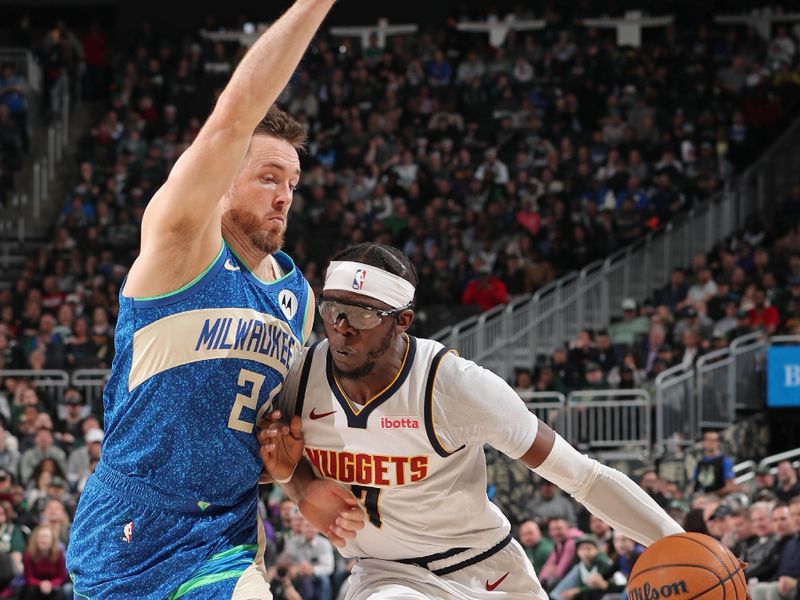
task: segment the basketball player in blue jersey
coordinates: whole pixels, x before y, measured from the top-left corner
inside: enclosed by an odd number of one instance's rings
[[[273,424],[258,434],[267,458],[292,464],[301,452],[305,455],[286,490],[297,495],[315,474],[346,484],[364,504],[370,522],[341,550],[344,556],[359,558],[350,578],[347,600],[402,600],[547,599],[521,546],[511,538],[509,521],[487,498],[483,446],[488,443],[558,485],[622,533],[645,545],[682,529],[643,490],[623,474],[579,453],[531,413],[505,381],[470,361],[458,357],[437,342],[409,336],[417,276],[409,260],[396,248],[366,243],[340,253],[330,265],[318,304],[328,338],[303,351],[287,378],[280,404],[285,415],[290,415],[295,437],[288,436],[289,426]],[[305,447],[296,434],[301,419]]]
[[[105,391],[105,440],[101,459],[81,496],[71,534],[68,563],[77,597],[94,600],[239,599],[271,598],[263,560],[264,529],[257,521],[258,480],[262,470],[256,431],[262,415],[270,408],[311,329],[315,304],[308,284],[287,254],[280,252],[293,193],[300,175],[298,152],[304,141],[304,129],[287,115],[272,107],[334,0],[299,0],[258,40],[242,60],[192,146],[182,155],[144,213],[140,253],[122,287],[112,374]],[[301,507],[311,522],[338,544],[348,532],[333,524],[340,515],[356,529],[360,510],[354,497],[332,482],[319,481],[310,488]],[[270,473],[278,479],[290,476],[277,465]]]

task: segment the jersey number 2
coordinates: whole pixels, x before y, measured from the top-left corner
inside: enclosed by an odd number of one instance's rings
[[[379,510],[379,502],[382,489],[367,486],[355,485],[351,485],[351,490],[353,494],[364,506],[367,512],[370,522],[379,529],[382,525],[382,519]]]
[[[249,434],[253,432],[255,423],[242,419],[242,411],[246,408],[256,411],[261,389],[266,379],[265,375],[246,369],[242,368],[239,373],[237,384],[241,389],[247,390],[249,382],[249,393],[237,393],[234,403],[229,416],[228,427],[237,431]],[[279,384],[271,391],[269,399],[258,412],[255,422],[259,422],[265,412],[271,408],[275,397],[283,385]]]

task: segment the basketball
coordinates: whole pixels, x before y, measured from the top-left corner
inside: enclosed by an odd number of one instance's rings
[[[660,600],[670,598],[681,600],[746,600],[747,588],[743,571],[737,559],[717,540],[709,536],[696,533],[682,533],[664,538],[651,545],[634,564],[628,583],[628,597],[632,600]]]

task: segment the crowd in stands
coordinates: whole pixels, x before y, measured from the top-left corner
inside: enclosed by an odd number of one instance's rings
[[[777,206],[778,218],[765,223],[754,218],[746,230],[705,253],[696,254],[687,268],[674,268],[667,283],[642,302],[629,297],[621,303],[622,319],[601,331],[582,330],[576,339],[545,357],[533,369],[522,369],[517,372],[515,385],[519,393],[541,391],[566,393],[578,389],[628,389],[649,387],[658,374],[671,367],[681,364],[690,367],[703,355],[726,347],[736,338],[758,331],[770,336],[778,334],[800,335],[800,185],[796,184]]]
[[[800,73],[794,33],[780,26],[769,43],[751,31],[707,27],[676,33],[639,49],[620,48],[599,32],[561,23],[537,35],[511,34],[502,49],[491,49],[451,29],[423,30],[417,37],[392,37],[385,48],[319,37],[280,102],[307,127],[310,135],[301,183],[293,202],[286,249],[317,288],[330,254],[344,246],[371,239],[400,246],[420,271],[420,329],[437,330],[444,320],[499,305],[620,248],[718,191],[726,180],[750,162],[796,112]],[[108,368],[114,353],[114,326],[120,286],[137,251],[142,212],[176,160],[191,143],[243,50],[199,37],[177,41],[161,37],[145,22],[137,39],[107,68],[107,34],[94,27],[80,38],[57,26],[40,45],[53,68],[46,90],[57,90],[79,53],[87,63],[84,91],[98,106],[97,121],[81,142],[76,176],[60,213],[51,244],[31,259],[10,290],[0,291],[0,368]],[[699,355],[755,328],[797,332],[800,319],[800,185],[785,199],[781,229],[756,225],[707,255],[698,255],[648,301],[625,299],[623,320],[602,331],[588,331],[516,380],[518,391],[640,387],[666,367],[695,361]],[[46,590],[68,586],[60,566],[76,499],[100,454],[103,414],[92,414],[79,389],[70,389],[59,403],[24,379],[4,377],[0,395],[0,583]],[[534,482],[528,473],[526,505],[513,512],[515,529],[555,599],[594,599],[624,588],[624,577],[641,549],[577,507],[547,482]],[[277,492],[264,501],[276,598],[328,599],[337,593],[349,567]],[[759,507],[712,495],[722,489],[679,485],[650,470],[641,480],[678,519],[744,547],[749,537],[736,521]],[[770,505],[756,536],[795,539],[800,528],[800,502]],[[0,95],[0,127],[9,96]]]

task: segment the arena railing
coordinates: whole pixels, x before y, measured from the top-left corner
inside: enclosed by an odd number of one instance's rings
[[[510,380],[516,368],[533,366],[538,356],[551,353],[554,348],[574,338],[581,329],[596,329],[608,326],[614,318],[620,317],[622,300],[629,297],[641,299],[651,294],[653,290],[667,282],[670,270],[688,265],[694,254],[710,250],[714,245],[743,228],[748,218],[754,214],[770,214],[777,206],[776,199],[788,190],[800,167],[800,120],[794,123],[757,161],[710,199],[702,201],[687,212],[677,215],[667,224],[600,262],[595,262],[503,307],[439,331],[434,337],[446,345],[457,349],[463,356],[489,365],[503,378]]]
[[[696,439],[698,430],[696,404],[693,391],[694,385],[694,370],[690,365],[678,364],[660,373],[655,380],[656,444],[660,449],[672,446],[679,448],[692,445]]]
[[[632,389],[628,390],[579,390],[570,393],[567,398],[567,439],[574,445],[591,453],[610,458],[646,459],[649,455],[652,446],[651,431],[651,421],[652,405],[650,394],[644,389]]]
[[[777,475],[777,464],[784,460],[790,460],[793,467],[796,469],[800,468],[800,447],[769,456],[756,463],[753,461],[745,461],[734,466],[734,472],[736,476],[734,482],[738,485],[744,484],[754,479],[756,466],[769,466],[771,475]]]

